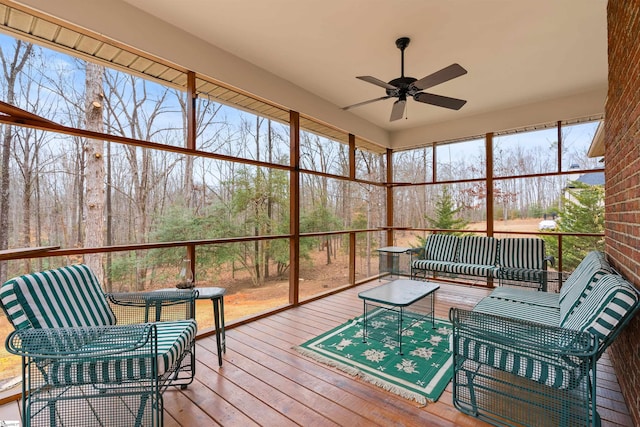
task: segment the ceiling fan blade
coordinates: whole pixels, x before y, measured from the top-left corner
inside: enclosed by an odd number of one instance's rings
[[[365,101],[351,105],[342,108],[342,110],[347,110],[364,105],[378,101],[383,100],[390,98],[392,97],[390,96],[385,96]]]
[[[394,121],[402,118],[404,114],[406,102],[406,98],[401,100],[395,101],[392,108],[390,119],[390,121]]]
[[[390,84],[374,77],[370,76],[358,76],[355,78],[357,78],[366,82],[382,87],[386,89],[393,90],[397,89],[397,87]]]
[[[466,74],[467,72],[463,67],[456,63],[444,68],[413,83],[414,87],[420,90],[423,90],[437,85]]]
[[[447,108],[455,110],[459,110],[467,101],[465,100],[427,93],[418,93],[413,97],[416,101],[441,107]]]

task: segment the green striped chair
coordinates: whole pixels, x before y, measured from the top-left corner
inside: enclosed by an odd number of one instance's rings
[[[21,356],[23,363],[23,422],[25,426],[82,426],[97,425],[158,426],[163,424],[163,392],[170,385],[187,386],[193,379],[195,368],[194,346],[197,329],[194,318],[194,291],[137,293],[106,295],[91,270],[85,265],[72,265],[67,267],[24,275],[7,281],[0,289],[0,304],[15,329],[7,338],[6,347],[9,352]]]

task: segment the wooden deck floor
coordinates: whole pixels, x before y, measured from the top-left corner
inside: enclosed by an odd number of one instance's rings
[[[438,401],[424,407],[300,355],[291,348],[362,313],[362,303],[357,297],[358,292],[376,286],[380,283],[375,281],[307,304],[242,325],[227,330],[227,350],[222,368],[217,365],[215,337],[201,338],[197,344],[197,379],[186,391],[171,389],[164,394],[165,414],[165,426],[279,426],[393,426],[482,426],[486,424],[459,412],[452,405],[451,384]],[[601,359],[598,374],[598,408],[604,426],[630,426],[632,424],[607,354]],[[436,316],[446,318],[450,306],[471,307],[488,292],[482,289],[443,284],[438,292],[436,302]],[[18,419],[18,403],[0,406],[0,420]]]

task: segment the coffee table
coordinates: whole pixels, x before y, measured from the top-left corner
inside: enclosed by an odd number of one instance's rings
[[[432,327],[435,327],[434,314],[434,308],[435,292],[439,289],[439,285],[435,283],[405,279],[399,279],[359,293],[358,295],[363,301],[364,306],[363,331],[363,342],[367,342],[367,338],[379,339],[373,332],[381,332],[382,340],[388,342],[389,333],[396,334],[399,352],[402,356],[402,333],[419,321],[431,318]],[[428,302],[421,301],[430,296]],[[406,310],[411,307],[411,311]],[[391,328],[387,327],[391,323]]]

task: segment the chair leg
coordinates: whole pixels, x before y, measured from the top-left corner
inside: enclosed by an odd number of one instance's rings
[[[49,420],[50,418],[49,424],[50,426],[55,427],[56,425],[56,415],[55,400],[51,400],[47,403],[49,410]]]
[[[149,394],[143,394],[140,398],[140,403],[136,417],[135,424],[136,427],[142,426],[143,421],[144,417],[145,408],[149,399]]]
[[[471,405],[473,409],[474,416],[478,416],[478,408],[477,403],[474,386],[473,385],[473,379],[475,376],[475,374],[469,371],[465,370],[465,372],[467,379],[467,385],[469,390],[469,394]]]
[[[221,337],[220,316],[219,299],[215,299],[213,302],[214,320],[216,335],[217,354],[218,360],[218,365],[222,367],[222,352]]]

